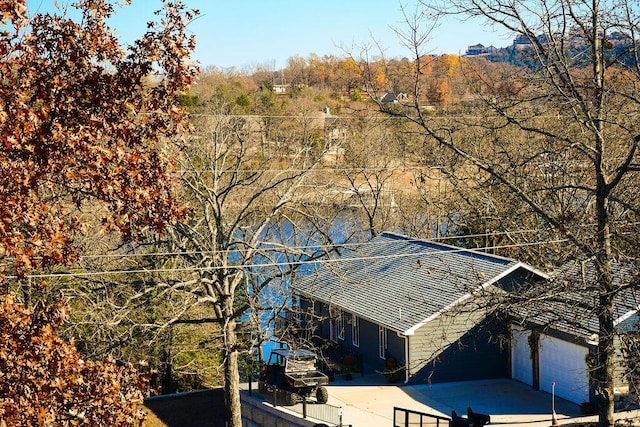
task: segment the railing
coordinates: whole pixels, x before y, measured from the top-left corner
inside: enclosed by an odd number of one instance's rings
[[[286,409],[299,414],[305,419],[311,418],[331,424],[336,425],[342,425],[342,408],[328,404],[319,404],[314,401],[310,402],[305,399],[300,403],[292,405],[288,402],[287,396],[290,395],[289,392],[279,390],[275,388],[258,386],[258,390],[261,395],[265,397],[265,400],[272,404],[274,408],[283,404]],[[249,382],[249,396],[253,392],[251,384]]]
[[[402,408],[394,407],[393,420],[393,427],[401,427],[420,426],[418,427],[434,426],[438,427],[443,426],[449,426],[451,418],[438,415],[419,412]]]
[[[320,404],[303,401],[302,403],[286,408],[300,414],[305,418],[311,418],[335,425],[342,425],[342,408],[328,404]]]

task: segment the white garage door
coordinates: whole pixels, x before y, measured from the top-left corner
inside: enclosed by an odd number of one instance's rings
[[[533,385],[533,365],[531,357],[531,351],[528,340],[530,332],[516,326],[512,326],[511,333],[511,368],[512,378],[531,386]]]
[[[555,383],[555,392],[557,396],[578,404],[589,401],[588,375],[586,369],[586,362],[587,348],[541,334],[539,344],[539,364],[540,388],[548,392],[552,392],[552,383]]]

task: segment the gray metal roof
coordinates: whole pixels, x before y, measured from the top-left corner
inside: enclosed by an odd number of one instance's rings
[[[529,322],[544,327],[567,333],[590,341],[598,332],[598,294],[596,282],[595,268],[592,261],[574,261],[564,265],[554,272],[545,290],[546,296],[540,297],[542,303],[522,305],[513,312],[522,323]],[[638,276],[638,269],[630,265],[612,264],[614,286],[622,286],[615,299],[614,315],[616,319],[616,326],[620,332],[628,332],[632,330],[637,330],[638,324],[637,310],[640,303],[640,294],[632,287],[623,287]]]
[[[383,233],[370,241],[342,253],[341,258],[324,263],[312,273],[300,279],[294,286],[295,291],[313,299],[328,303],[342,310],[404,334],[411,334],[423,324],[439,316],[479,287],[491,284],[514,271],[522,268],[543,276],[528,266],[509,259],[423,240],[417,240],[390,233]]]

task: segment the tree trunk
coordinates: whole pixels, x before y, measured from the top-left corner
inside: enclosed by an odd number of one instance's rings
[[[607,178],[605,163],[608,151],[604,137],[604,125],[605,59],[600,31],[600,0],[592,0],[592,43],[594,90],[592,100],[594,108],[594,127],[596,187],[595,191],[597,218],[597,244],[596,265],[599,296],[599,323],[598,362],[595,370],[596,390],[598,402],[599,426],[605,427],[614,426],[614,368],[615,360],[614,337],[614,303],[616,294],[613,284],[611,264],[612,264],[611,235],[609,209],[609,184]]]
[[[598,232],[597,237],[598,251],[596,257],[596,266],[598,290],[599,296],[598,307],[599,333],[597,363],[594,372],[600,427],[609,427],[614,425],[614,376],[615,354],[614,339],[615,341],[614,312],[615,298],[617,294],[613,282],[610,221],[607,185],[602,166],[602,156],[598,157],[597,168],[596,205],[598,220]],[[604,141],[597,136],[596,146],[599,153],[603,152]]]
[[[224,306],[224,315],[226,320],[224,324],[224,353],[225,401],[227,413],[227,427],[242,427],[241,407],[240,398],[240,384],[238,362],[238,352],[236,330],[236,323],[233,317],[233,298],[227,297]]]
[[[598,276],[599,298],[598,314],[599,326],[598,357],[597,363],[594,373],[596,384],[596,391],[598,402],[599,426],[605,427],[614,426],[614,372],[615,356],[614,339],[615,335],[614,324],[614,307],[616,294],[613,283],[611,262],[612,258],[611,249],[610,219],[608,211],[608,199],[606,191],[607,186],[604,175],[599,168],[597,175],[596,200],[598,219],[598,253],[596,257],[596,268]],[[601,148],[604,142],[598,139],[597,146]]]
[[[604,427],[609,427],[614,425],[614,367],[615,361],[614,338],[614,312],[613,308],[614,298],[611,294],[603,293],[600,297],[600,306],[601,312],[599,316],[599,337],[597,366],[595,370],[596,390],[598,402],[599,422],[599,426]]]

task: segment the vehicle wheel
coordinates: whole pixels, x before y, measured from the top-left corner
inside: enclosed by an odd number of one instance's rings
[[[321,386],[317,388],[316,393],[316,399],[318,403],[323,404],[327,403],[328,399],[328,391],[325,386]]]
[[[298,402],[298,395],[295,393],[287,392],[285,396],[285,399],[286,405],[291,406],[296,405]]]

